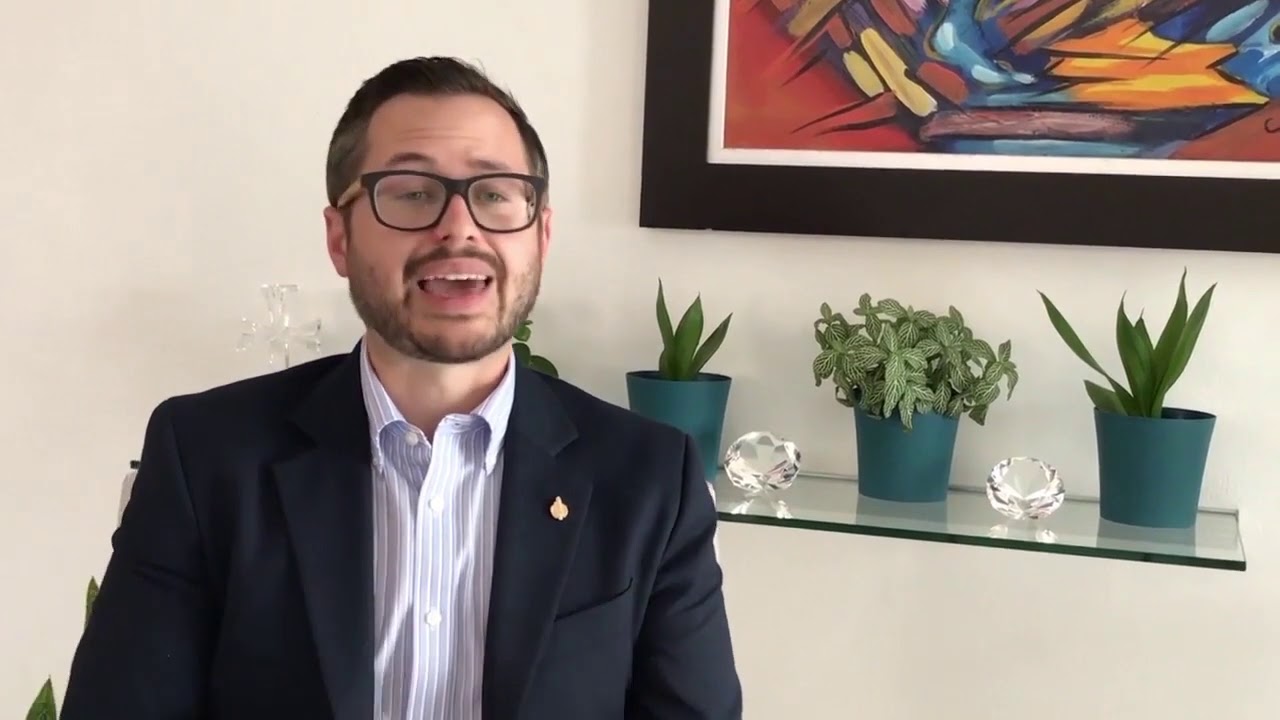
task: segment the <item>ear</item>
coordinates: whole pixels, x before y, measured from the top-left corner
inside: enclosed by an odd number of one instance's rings
[[[538,238],[540,255],[545,257],[549,249],[552,236],[552,209],[548,206],[541,209],[541,228],[540,237]]]
[[[334,268],[338,275],[344,278],[348,277],[348,251],[349,239],[347,223],[341,211],[331,206],[326,206],[323,212],[325,224],[327,250]]]

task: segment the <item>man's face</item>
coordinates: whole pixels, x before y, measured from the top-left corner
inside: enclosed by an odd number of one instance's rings
[[[505,347],[533,308],[538,293],[543,259],[550,240],[550,209],[527,210],[527,199],[509,192],[510,184],[478,186],[469,195],[479,223],[462,195],[450,197],[437,224],[426,230],[406,230],[389,227],[375,216],[374,197],[362,190],[349,205],[349,224],[335,208],[325,208],[328,251],[338,275],[347,278],[354,307],[368,329],[406,357],[442,363],[465,363],[481,359]],[[514,122],[499,104],[481,96],[405,96],[392,99],[375,112],[368,129],[363,172],[387,170],[425,171],[457,180],[493,172],[531,173],[526,151]],[[398,227],[415,226],[407,220],[433,216],[443,200],[442,186],[421,177],[408,175],[386,180],[377,188],[377,209],[383,220]],[[538,212],[537,222],[518,232],[489,231],[517,213]]]

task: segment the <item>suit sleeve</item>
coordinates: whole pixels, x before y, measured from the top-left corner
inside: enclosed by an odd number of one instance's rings
[[[112,537],[113,551],[72,663],[60,720],[190,720],[204,717],[205,678],[214,624],[207,595],[205,559],[173,425],[172,400],[158,406],[150,417],[132,493],[120,525]]]
[[[715,540],[717,515],[693,440],[686,436],[678,512],[644,617],[634,660],[634,672],[627,705],[627,720],[741,720],[743,709],[742,693],[736,669],[722,588],[722,572],[716,558]]]

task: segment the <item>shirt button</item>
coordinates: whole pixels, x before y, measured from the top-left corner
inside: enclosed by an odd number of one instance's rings
[[[412,431],[408,431],[405,435],[404,439],[407,444],[411,446],[417,445],[419,441],[419,437],[416,432]]]
[[[440,513],[443,507],[443,500],[439,497],[433,497],[428,502],[428,506],[431,511],[436,514]]]
[[[432,610],[426,614],[426,620],[427,624],[433,627],[438,626],[442,620],[442,615],[436,610]]]

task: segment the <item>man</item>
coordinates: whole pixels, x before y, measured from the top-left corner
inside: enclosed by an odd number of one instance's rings
[[[716,517],[691,439],[513,362],[512,334],[533,308],[551,235],[547,162],[539,137],[516,102],[471,66],[452,59],[420,58],[393,64],[362,85],[337,125],[328,153],[327,252],[368,330],[353,352],[161,403],[149,421],[133,495],[113,542],[114,551],[73,665],[62,720],[257,719],[420,720],[728,719],[741,717],[742,705],[713,545]]]

